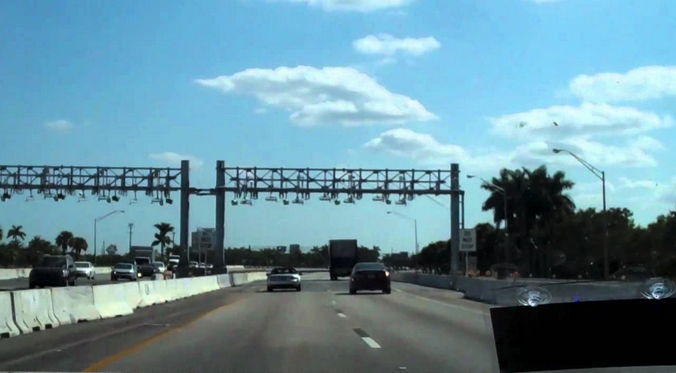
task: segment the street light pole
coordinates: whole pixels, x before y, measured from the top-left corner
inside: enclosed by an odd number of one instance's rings
[[[507,194],[505,189],[490,182],[482,178],[475,175],[467,175],[467,179],[477,178],[481,180],[483,184],[493,188],[503,195],[504,205],[503,211],[505,224],[504,242],[505,246],[505,262],[508,263],[510,262],[509,244],[508,221],[508,199]]]
[[[125,213],[125,211],[123,210],[114,210],[105,215],[102,216],[94,219],[94,251],[95,263],[94,263],[96,266],[97,250],[97,222],[106,218],[111,215],[115,214],[116,213]]]
[[[414,224],[414,230],[415,248],[415,252],[416,264],[415,271],[417,274],[418,270],[418,260],[419,246],[418,242],[417,225],[417,219],[411,218],[407,216],[397,212],[393,211],[388,211],[385,213],[389,214],[393,214],[407,220],[413,220]]]
[[[607,278],[610,276],[609,269],[609,254],[608,241],[609,235],[608,228],[606,199],[605,172],[598,169],[586,161],[570,151],[563,149],[553,149],[554,154],[558,154],[562,152],[568,153],[584,166],[598,178],[602,181],[603,210],[604,239],[603,247],[604,263],[604,277]]]

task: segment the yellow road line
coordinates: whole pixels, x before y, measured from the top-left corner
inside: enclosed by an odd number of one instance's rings
[[[203,318],[224,308],[237,302],[238,301],[233,301],[233,302],[226,304],[212,310],[208,311],[172,328],[151,337],[137,344],[115,354],[109,356],[98,362],[93,364],[85,369],[84,372],[94,372],[101,371],[106,366],[120,359],[144,348],[156,341],[173,332],[186,327]]]

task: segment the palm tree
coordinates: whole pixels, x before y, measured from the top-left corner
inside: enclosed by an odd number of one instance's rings
[[[70,244],[75,254],[77,260],[78,259],[79,259],[81,252],[82,251],[86,251],[88,248],[88,244],[86,240],[84,238],[80,237],[75,237],[71,239]]]
[[[154,235],[155,239],[151,245],[152,246],[161,245],[161,257],[164,258],[165,254],[165,247],[172,243],[172,239],[169,237],[169,233],[173,232],[174,228],[171,224],[164,222],[160,223],[153,226],[160,231]]]
[[[56,245],[61,247],[62,253],[64,256],[67,252],[67,250],[70,245],[71,247],[70,243],[74,236],[73,235],[70,231],[61,231],[55,240]]]
[[[7,234],[7,237],[12,239],[13,242],[17,243],[20,239],[22,242],[25,238],[26,234],[22,229],[22,225],[16,226],[13,225],[10,229]]]

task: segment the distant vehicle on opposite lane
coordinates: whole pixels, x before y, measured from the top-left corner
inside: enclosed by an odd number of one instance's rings
[[[268,274],[267,285],[267,291],[270,292],[274,291],[276,289],[294,289],[297,291],[301,291],[301,278],[302,272],[298,272],[295,268],[285,267],[275,268]]]
[[[160,273],[164,273],[167,269],[167,268],[164,263],[160,262],[153,262],[154,265],[158,268]]]
[[[350,294],[355,294],[360,290],[380,290],[386,294],[391,294],[391,285],[389,273],[382,263],[370,262],[363,262],[355,265],[350,276],[350,281],[349,290]]]
[[[136,281],[140,276],[137,267],[135,263],[117,263],[113,268],[111,272],[111,281],[116,281],[121,278],[123,279],[127,279],[132,281]]]
[[[94,279],[96,274],[95,271],[94,265],[90,262],[84,261],[77,261],[76,263],[75,261],[76,272],[78,277],[84,277],[88,279],[92,280]]]
[[[29,275],[29,288],[49,286],[75,286],[77,282],[77,271],[73,259],[70,255],[45,255],[42,259],[40,263],[34,266]]]

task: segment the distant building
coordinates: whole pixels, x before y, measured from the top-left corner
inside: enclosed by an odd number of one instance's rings
[[[290,245],[289,246],[289,253],[292,255],[296,255],[301,254],[300,244],[292,244]]]

